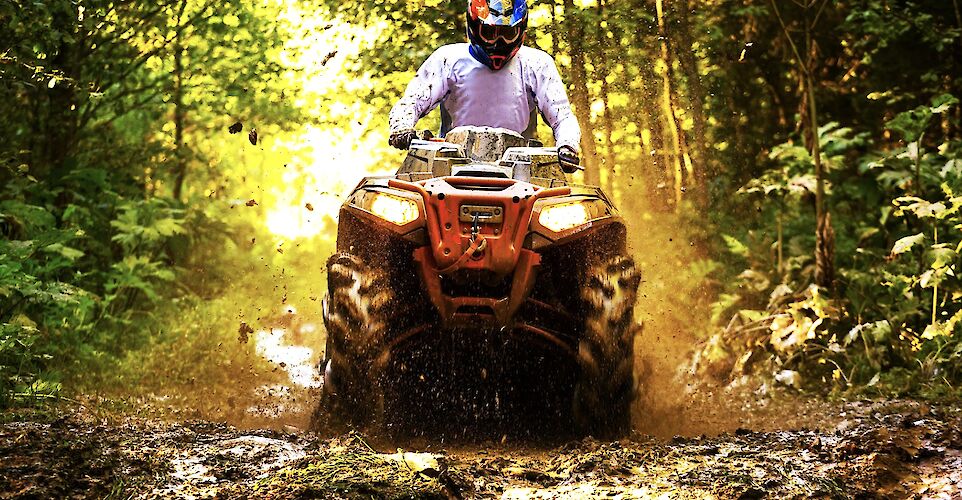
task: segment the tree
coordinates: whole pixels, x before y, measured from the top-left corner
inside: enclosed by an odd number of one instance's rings
[[[835,279],[835,237],[831,222],[831,216],[825,204],[825,172],[823,166],[819,132],[818,111],[813,73],[816,71],[817,51],[811,31],[816,27],[828,0],[804,0],[801,4],[801,17],[799,21],[802,25],[804,58],[800,51],[774,0],[770,0],[773,11],[791,48],[798,70],[798,75],[803,102],[807,103],[807,110],[801,116],[807,116],[805,136],[810,144],[816,181],[815,204],[816,217],[815,272],[815,283],[822,287],[833,288]]]

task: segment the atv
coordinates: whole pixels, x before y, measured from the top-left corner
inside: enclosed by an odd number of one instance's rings
[[[363,178],[340,208],[336,252],[327,263],[329,291],[322,305],[327,336],[319,414],[323,425],[354,428],[371,426],[394,431],[424,431],[439,421],[455,426],[523,421],[528,432],[571,431],[580,435],[615,437],[630,431],[630,408],[635,388],[633,373],[634,305],[641,277],[626,249],[626,224],[601,188],[571,184],[565,176],[579,168],[554,150],[511,131],[485,127],[460,127],[449,132],[444,139],[414,140],[395,176]]]

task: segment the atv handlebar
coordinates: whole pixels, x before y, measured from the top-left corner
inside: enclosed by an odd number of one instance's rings
[[[395,179],[390,179],[388,182],[388,187],[415,192],[421,195],[426,203],[430,196],[424,188],[424,187],[419,184]]]
[[[571,187],[564,186],[564,187],[547,188],[539,191],[535,195],[536,199],[546,198],[550,197],[561,196],[566,196],[571,194]]]

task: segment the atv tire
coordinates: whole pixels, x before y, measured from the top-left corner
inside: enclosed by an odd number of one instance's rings
[[[385,360],[379,358],[391,327],[391,312],[395,303],[395,297],[387,272],[370,267],[358,256],[347,253],[337,253],[328,260],[328,294],[324,302],[324,320],[327,332],[325,359],[321,367],[323,379],[321,400],[315,416],[315,425],[326,430],[342,431],[348,428],[359,428],[381,424],[384,416],[384,393],[382,381]]]
[[[588,266],[581,289],[584,312],[584,330],[577,353],[580,375],[574,390],[573,412],[576,423],[583,434],[603,438],[617,438],[629,432],[631,425],[631,404],[634,396],[633,355],[634,333],[633,310],[641,277],[630,256],[616,255]]]

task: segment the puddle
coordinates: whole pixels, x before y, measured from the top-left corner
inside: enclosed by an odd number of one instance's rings
[[[272,498],[278,500],[304,498],[794,498],[798,497],[955,499],[962,493],[962,412],[957,405],[929,405],[906,400],[838,403],[826,408],[826,419],[843,415],[848,423],[823,430],[784,430],[765,432],[743,429],[717,436],[660,440],[636,434],[614,443],[585,439],[549,448],[531,444],[444,445],[443,452],[435,442],[398,449],[396,443],[382,445],[353,433],[326,441],[305,433],[239,429],[225,424],[201,421],[167,422],[117,415],[107,418],[82,407],[58,417],[42,413],[0,426],[0,498]]]
[[[252,401],[246,405],[245,415],[231,423],[238,424],[252,420],[259,426],[267,426],[273,428],[303,428],[315,402],[316,390],[321,384],[321,378],[317,367],[322,352],[305,344],[318,345],[318,325],[312,322],[299,322],[291,307],[283,325],[257,331],[252,336],[256,353],[273,366],[273,371],[283,377],[274,377],[272,382],[255,388],[251,391]]]
[[[303,388],[315,388],[320,387],[321,380],[317,368],[317,357],[312,348],[291,342],[289,330],[285,328],[257,331],[254,338],[256,352],[265,359],[287,372],[291,384]],[[301,334],[315,332],[317,327],[312,324],[308,324],[301,327]]]
[[[191,443],[184,447],[180,447],[170,450],[170,472],[168,480],[151,492],[164,497],[197,498],[213,496],[223,484],[234,476],[242,475],[256,480],[265,477],[268,473],[305,456],[306,452],[303,447],[284,440],[254,435],[243,435],[236,437],[228,437]]]

